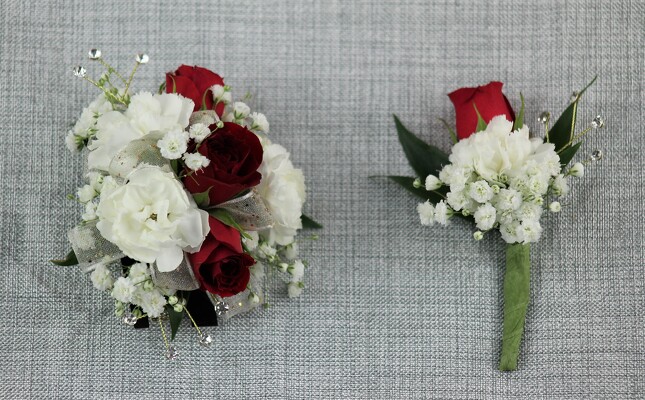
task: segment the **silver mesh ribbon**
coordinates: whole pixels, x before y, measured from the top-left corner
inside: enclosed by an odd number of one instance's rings
[[[164,272],[159,271],[155,263],[151,268],[151,274],[152,280],[155,285],[171,289],[189,291],[197,289],[201,286],[196,279],[193,272],[192,267],[185,253],[184,254],[184,260],[174,271]]]
[[[209,126],[219,121],[220,119],[216,112],[212,110],[203,110],[197,111],[192,113],[189,119],[189,124],[192,125],[199,123]]]
[[[165,169],[169,172],[171,171],[169,161],[162,156],[157,146],[158,141],[162,135],[157,132],[153,132],[140,139],[132,141],[113,158],[109,166],[109,173],[115,178],[126,179],[129,173],[133,171],[139,166],[144,165],[158,166]]]
[[[75,253],[80,266],[84,272],[89,272],[95,264],[100,262],[109,263],[125,256],[118,247],[104,238],[96,227],[96,221],[91,221],[75,227],[68,232],[68,238]]]
[[[272,215],[261,197],[254,188],[245,195],[217,205],[214,208],[224,209],[230,213],[233,218],[240,226],[244,230],[256,231],[271,228],[274,222]]]
[[[264,297],[260,283],[255,277],[251,276],[247,289],[233,296],[223,298],[206,291],[206,293],[211,301],[218,316],[222,317],[223,320],[227,320],[235,315],[250,311],[255,308],[264,303]],[[253,301],[249,298],[251,293],[252,293],[258,296],[259,301]]]

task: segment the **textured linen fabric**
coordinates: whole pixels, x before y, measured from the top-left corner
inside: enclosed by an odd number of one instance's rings
[[[350,399],[641,399],[645,397],[645,282],[643,220],[645,5],[642,1],[467,1],[183,1],[32,1],[4,0],[0,6],[0,221],[1,399],[182,399],[187,398]],[[282,285],[273,285],[269,308],[235,318],[212,331],[215,341],[211,349],[200,348],[189,325],[184,322],[176,343],[181,356],[173,362],[165,361],[159,327],[137,332],[117,323],[111,302],[75,267],[53,267],[47,259],[67,253],[66,231],[79,220],[79,207],[64,197],[81,183],[81,157],[67,152],[62,138],[97,90],[72,76],[70,67],[82,63],[95,78],[101,69],[85,56],[90,47],[99,47],[107,60],[127,72],[137,52],[146,51],[152,60],[138,72],[134,89],[154,90],[163,80],[163,74],[182,63],[203,65],[223,75],[238,97],[251,90],[253,108],[268,115],[273,139],[288,148],[310,184],[306,212],[325,225],[318,241],[302,241],[302,254],[310,261],[303,297],[289,301]],[[420,226],[415,209],[416,200],[394,185],[367,176],[383,174],[412,174],[395,136],[392,112],[422,137],[448,151],[449,135],[435,117],[455,118],[446,92],[499,79],[517,109],[521,90],[526,100],[526,120],[536,133],[541,129],[535,118],[545,109],[559,116],[572,91],[584,87],[597,73],[599,79],[583,98],[578,121],[581,129],[598,113],[606,117],[606,128],[590,134],[576,159],[583,159],[598,147],[607,156],[574,182],[563,212],[548,217],[542,240],[532,248],[531,298],[518,372],[499,373],[504,245],[497,234],[474,243],[472,226],[455,220],[449,228]]]

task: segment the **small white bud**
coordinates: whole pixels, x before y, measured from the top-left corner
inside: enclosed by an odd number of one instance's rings
[[[420,179],[418,178],[416,178],[413,182],[413,187],[418,189],[422,187],[422,183]]]
[[[224,95],[225,94],[225,90],[224,86],[220,85],[213,85],[210,89],[212,93],[213,98],[216,102],[220,100]]]
[[[173,306],[173,310],[176,312],[182,312],[184,308],[182,304],[176,304]]]
[[[168,297],[168,304],[173,305],[177,304],[178,300],[178,297],[173,295]]]
[[[258,304],[260,301],[260,299],[258,295],[252,292],[251,292],[248,297],[248,299],[251,303]]]
[[[561,211],[561,205],[559,202],[555,201],[551,203],[550,202],[549,209],[550,211],[556,213]]]
[[[493,191],[493,193],[498,194],[500,190],[500,187],[497,185],[492,185],[491,188]]]
[[[583,177],[584,175],[584,166],[582,163],[578,162],[573,165],[569,171],[569,174],[575,177]]]
[[[482,239],[483,239],[484,235],[483,232],[479,231],[475,231],[473,235],[474,239],[478,241]]]
[[[277,266],[279,267],[278,269],[282,272],[286,272],[289,266],[287,263],[281,263]]]
[[[433,175],[428,175],[426,178],[425,182],[425,186],[426,190],[431,191],[433,191],[439,189],[442,185],[441,181],[435,176]]]

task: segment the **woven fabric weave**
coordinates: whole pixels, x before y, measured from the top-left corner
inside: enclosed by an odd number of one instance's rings
[[[645,397],[645,268],[643,224],[645,126],[644,122],[645,3],[637,0],[595,1],[393,1],[377,0],[151,1],[4,0],[0,8],[0,275],[1,399],[209,399],[425,399],[640,399]],[[148,52],[151,61],[137,72],[136,89],[154,90],[180,63],[203,65],[220,73],[238,96],[253,92],[252,108],[268,115],[272,139],[290,150],[295,164],[303,169],[310,189],[305,211],[325,226],[317,242],[303,241],[302,252],[309,261],[303,297],[290,301],[283,286],[276,284],[268,294],[271,307],[235,317],[213,330],[214,346],[203,350],[186,322],[177,338],[178,360],[166,362],[159,329],[132,330],[115,321],[112,301],[95,290],[77,267],[53,267],[47,259],[68,253],[66,232],[78,222],[79,206],[64,197],[81,183],[82,157],[68,153],[62,138],[97,90],[72,76],[71,68],[81,62],[96,77],[100,67],[87,60],[86,51],[98,46],[107,60],[128,71],[137,52]],[[573,90],[581,88],[598,73],[599,79],[582,100],[579,117],[582,127],[598,113],[606,117],[606,129],[592,132],[577,159],[600,147],[606,157],[575,182],[562,213],[550,216],[541,242],[533,247],[531,297],[518,372],[499,373],[504,245],[497,235],[474,243],[471,226],[455,220],[449,228],[420,226],[415,209],[416,200],[384,180],[368,180],[368,175],[412,174],[395,135],[392,112],[424,139],[449,150],[450,137],[436,117],[455,118],[447,93],[459,87],[502,81],[511,104],[518,105],[520,90],[526,99],[526,121],[538,133],[537,117],[544,109],[559,115]]]

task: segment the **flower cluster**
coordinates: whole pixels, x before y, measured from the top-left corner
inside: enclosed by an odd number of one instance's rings
[[[429,201],[419,204],[418,209],[422,225],[431,225],[435,222],[446,226],[450,217],[458,213],[467,216],[473,216],[478,229],[473,236],[478,240],[483,237],[483,233],[495,228],[500,230],[502,238],[508,243],[530,243],[539,241],[542,230],[539,219],[547,206],[553,212],[560,212],[560,203],[556,201],[550,203],[546,200],[552,196],[565,196],[568,192],[567,176],[582,176],[584,169],[582,163],[577,163],[563,175],[560,160],[554,145],[537,138],[530,139],[527,125],[513,131],[513,122],[502,115],[493,118],[484,130],[473,134],[455,144],[449,157],[450,163],[442,168],[438,177],[429,174],[425,180],[426,191],[437,191],[444,185],[450,187],[444,199],[434,205]]]
[[[73,250],[67,260],[58,260],[59,264],[81,264],[90,274],[92,283],[97,289],[108,292],[115,301],[115,312],[126,324],[133,325],[145,317],[158,318],[174,313],[188,313],[187,300],[192,289],[207,293],[218,315],[230,310],[231,315],[248,310],[263,302],[262,285],[266,265],[284,276],[290,298],[302,292],[305,262],[298,258],[297,232],[304,227],[301,220],[306,191],[303,173],[293,165],[286,149],[268,139],[269,123],[263,114],[254,112],[243,101],[233,101],[230,88],[218,74],[201,67],[183,65],[168,75],[158,93],[144,91],[131,95],[129,91],[134,70],[128,81],[104,61],[98,50],[92,49],[89,59],[101,61],[107,70],[98,81],[91,80],[82,66],[74,70],[75,75],[87,80],[104,92],[88,106],[65,139],[70,151],[87,150],[87,183],[78,188],[75,198],[84,206],[81,223],[70,234]],[[148,63],[148,55],[138,55],[136,65]],[[112,83],[119,79],[125,87]],[[234,297],[234,303],[228,304],[227,299]]]

